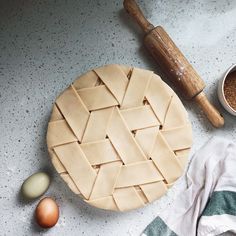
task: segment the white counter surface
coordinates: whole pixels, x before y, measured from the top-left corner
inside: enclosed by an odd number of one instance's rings
[[[77,0],[23,1],[3,0],[0,5],[0,136],[0,235],[75,235],[139,235],[146,225],[162,210],[169,206],[178,192],[179,186],[185,183],[181,181],[170,190],[166,197],[142,209],[126,213],[117,213],[100,210],[89,206],[71,192],[53,169],[48,157],[45,140],[46,130],[52,104],[57,95],[73,81],[76,76],[98,66],[111,63],[129,64],[135,66],[152,70],[158,73],[158,69],[150,56],[141,45],[142,34],[122,9],[122,1],[110,1],[106,0],[90,1]],[[232,0],[217,1],[207,0],[191,1],[187,0],[157,1],[140,1],[146,15],[155,25],[163,25],[173,39],[206,82],[206,92],[212,101],[218,106],[225,116],[225,127],[217,130],[212,127],[200,112],[195,105],[189,102],[184,102],[193,126],[194,142],[192,154],[213,135],[220,135],[236,141],[236,117],[227,114],[218,102],[216,94],[217,83],[229,66],[236,62],[236,1]],[[60,206],[60,219],[58,224],[50,230],[42,230],[34,224],[33,215],[37,200],[28,204],[22,200],[19,194],[20,187],[24,179],[38,170],[47,170],[52,176],[52,183],[46,195],[54,197]]]

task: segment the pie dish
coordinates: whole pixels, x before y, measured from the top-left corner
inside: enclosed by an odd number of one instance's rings
[[[90,205],[107,210],[124,211],[135,209],[141,207],[163,196],[166,192],[182,174],[185,167],[192,142],[192,131],[186,110],[178,97],[170,87],[162,81],[160,77],[151,71],[120,65],[107,65],[92,70],[78,78],[56,99],[48,126],[47,137],[48,150],[54,167],[73,192],[79,195]]]

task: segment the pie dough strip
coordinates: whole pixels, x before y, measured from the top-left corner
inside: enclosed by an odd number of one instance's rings
[[[112,194],[114,191],[115,185],[117,178],[118,175],[120,171],[120,167],[122,166],[122,162],[120,161],[116,161],[118,162],[114,162],[101,165],[94,185],[89,199],[94,199],[112,195]]]
[[[96,172],[91,166],[86,157],[82,151],[78,143],[74,141],[74,143],[67,144],[60,146],[55,147],[54,149],[58,157],[64,166],[81,193],[87,199],[89,198],[91,191],[95,181],[97,175]]]
[[[118,208],[114,200],[113,196],[109,196],[105,197],[91,200],[86,200],[84,201],[95,207],[104,209],[109,210],[118,211]]]
[[[190,152],[190,148],[186,148],[188,149],[179,150],[175,151],[175,153],[177,157],[182,156],[188,156]]]
[[[167,191],[168,189],[164,182],[162,181],[157,181],[159,182],[150,183],[138,186],[142,189],[142,190],[144,194],[150,203],[151,202],[155,200],[158,199],[164,195]]]
[[[173,95],[168,109],[166,114],[165,121],[163,125],[163,129],[169,129],[182,126],[185,125],[187,120],[188,120],[188,116],[187,112],[184,107],[181,101],[178,97],[177,95]]]
[[[144,129],[149,127],[156,126],[160,125],[160,124],[152,110],[150,106],[148,105],[144,105],[146,106],[142,106],[128,109],[122,110],[120,111],[126,123],[131,131],[135,130]]]
[[[130,80],[125,94],[124,99],[121,106],[121,109],[126,109],[132,107],[139,106],[143,105],[144,95],[145,97],[145,92],[149,84],[149,82],[153,74],[154,73],[150,71],[137,68],[134,68],[132,72]]]
[[[188,149],[175,151],[175,153],[177,158],[181,164],[184,169],[186,166],[187,166],[189,153],[190,153],[190,148]]]
[[[90,142],[100,140],[105,139],[106,135],[106,132],[109,121],[110,118],[113,110],[113,106],[112,108],[110,108],[94,111],[91,112],[90,115],[84,134],[82,141],[82,143]]]
[[[113,106],[118,105],[118,102],[117,101],[109,91],[105,85],[101,85],[95,87],[82,89],[78,90],[77,91],[79,95],[90,112],[91,111],[109,107]]]
[[[166,85],[164,83],[158,75],[153,74],[151,81],[150,81],[148,89],[146,91],[146,98],[151,106],[153,110],[162,125],[164,122],[164,121],[168,107],[170,103],[172,95],[173,95],[173,91]]]
[[[73,84],[74,88],[77,90],[85,88],[94,87],[99,79],[97,75],[94,71],[90,71],[86,73],[81,76],[74,81]]]
[[[179,161],[183,169],[187,166],[188,162],[188,155],[184,155],[180,156],[177,156],[177,158]]]
[[[192,145],[192,131],[191,126],[189,123],[183,126],[167,130],[162,130],[160,131],[170,147],[171,147],[171,149],[175,151],[178,150],[190,148]]]
[[[145,204],[147,204],[149,202],[147,198],[139,186],[134,186],[135,189],[137,193],[144,203]]]
[[[53,106],[52,113],[50,119],[51,123],[53,121],[61,120],[64,120],[64,118],[59,110],[55,104]]]
[[[67,184],[72,191],[73,192],[76,194],[80,194],[80,192],[76,185],[75,185],[74,181],[73,181],[68,173],[61,173],[60,175],[61,177]]]
[[[135,139],[147,157],[149,158],[155,142],[156,137],[159,131],[159,125],[158,127],[154,127],[138,130],[137,131],[135,135]]]
[[[151,153],[151,157],[153,161],[164,177],[167,182],[167,183],[171,183],[175,181],[181,176],[182,172],[182,168],[180,163],[177,159],[174,153],[170,148],[163,137],[160,132],[159,132],[156,138],[154,147]]]
[[[80,142],[82,139],[82,137],[90,114],[83,102],[72,86],[71,86],[63,92],[58,98],[56,101],[56,103],[64,116],[67,122],[78,139]]]
[[[133,68],[126,65],[119,65],[119,66],[121,69],[126,75],[127,77],[129,75],[132,69]]]
[[[113,194],[114,199],[120,211],[125,211],[134,209],[145,206],[145,205],[141,198],[136,191],[134,187],[129,187],[125,188],[121,188],[115,189],[114,193]]]
[[[107,129],[107,134],[109,138],[119,155],[122,160],[125,164],[146,160],[146,158],[144,154],[140,148],[132,135],[128,129],[117,107],[115,107],[109,123],[109,125]]]
[[[125,187],[143,184],[159,181],[164,179],[162,175],[159,172],[152,160],[147,160],[147,161],[132,163],[134,164],[122,165],[121,170],[117,180],[116,187],[117,188]]]
[[[54,167],[55,167],[56,170],[59,174],[67,172],[66,171],[66,169],[65,168],[57,156],[54,150],[52,149],[48,149],[51,159],[52,162]]]
[[[98,165],[110,162],[114,162],[115,161],[120,160],[120,159],[116,151],[109,140],[110,139],[105,139],[96,142],[84,143],[80,144],[80,146],[90,164],[93,165]]]
[[[95,69],[94,70],[99,77],[108,88],[114,96],[119,103],[120,104],[121,104],[128,84],[128,79],[126,75],[121,69],[118,65],[109,65],[107,66],[106,66]]]
[[[53,121],[49,122],[48,127],[48,131],[47,140],[48,148],[51,148],[55,146],[67,143],[78,141],[78,140],[70,128],[65,120],[60,120],[56,121]]]

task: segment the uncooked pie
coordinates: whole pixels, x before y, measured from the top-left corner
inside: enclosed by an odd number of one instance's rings
[[[81,196],[89,204],[99,208],[117,211],[125,211],[141,207],[163,196],[166,192],[181,175],[187,162],[187,158],[192,142],[192,132],[187,113],[179,98],[168,85],[163,82],[159,76],[147,70],[118,65],[107,65],[88,72],[77,79],[56,99],[48,126],[47,139],[48,148],[52,162],[58,172],[73,192]]]

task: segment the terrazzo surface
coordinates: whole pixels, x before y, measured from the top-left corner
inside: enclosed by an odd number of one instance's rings
[[[184,183],[184,179],[180,180],[168,193],[164,198],[142,209],[126,213],[114,213],[93,208],[86,204],[72,193],[58,176],[50,163],[45,141],[46,130],[53,101],[60,92],[64,89],[79,75],[94,67],[112,63],[128,64],[160,73],[152,59],[141,45],[142,33],[122,9],[122,2],[105,0],[95,1],[52,1],[22,1],[2,0],[0,4],[0,129],[1,136],[0,149],[0,226],[0,235],[133,235],[139,235],[146,225],[162,210],[169,207],[171,213],[171,203]],[[236,62],[236,1],[232,0],[219,1],[203,0],[191,1],[187,0],[153,1],[139,1],[146,15],[155,24],[164,26],[179,47],[204,79],[207,85],[205,91],[225,116],[225,126],[221,129],[213,129],[195,105],[189,102],[184,102],[193,126],[194,142],[192,153],[196,151],[201,145],[213,135],[220,135],[236,141],[236,117],[227,114],[218,102],[216,94],[217,83],[229,66]],[[23,180],[33,173],[40,170],[47,170],[52,177],[52,183],[46,195],[54,197],[60,206],[60,219],[57,225],[49,230],[42,230],[35,225],[33,218],[33,213],[38,200],[28,203],[24,202],[21,198],[19,192]]]

